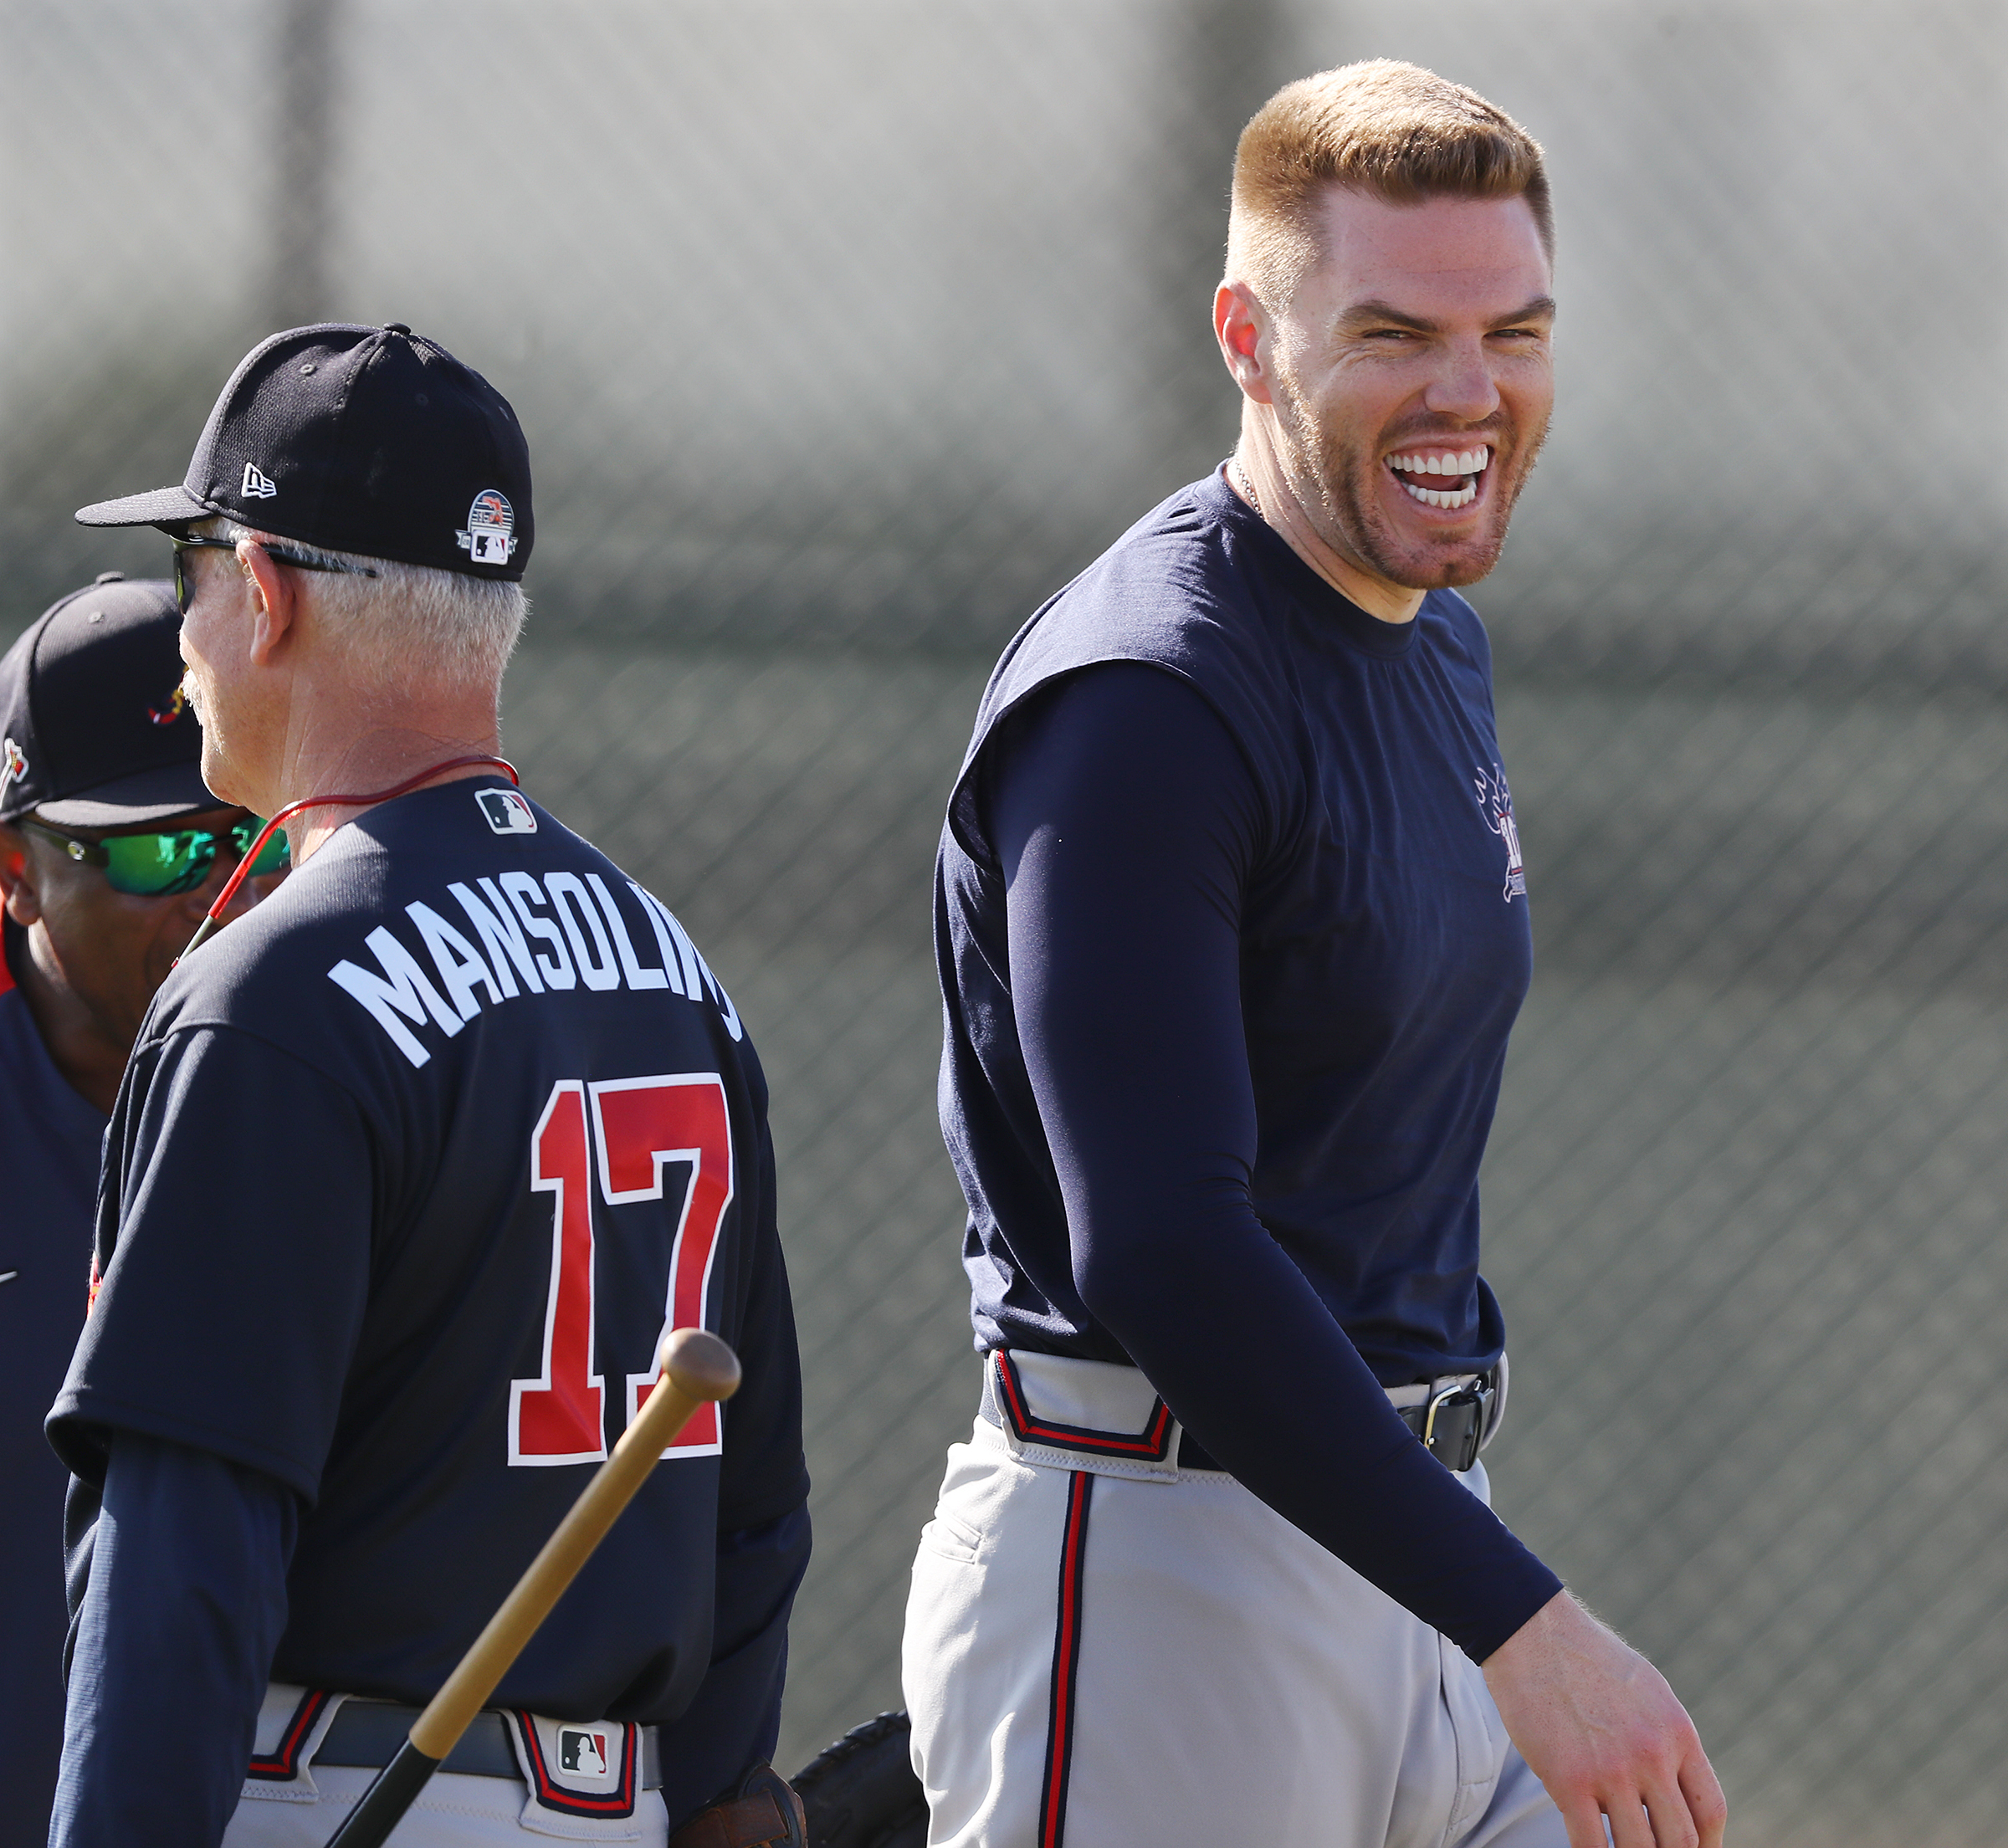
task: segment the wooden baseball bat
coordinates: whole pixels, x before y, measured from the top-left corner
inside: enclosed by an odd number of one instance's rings
[[[694,1328],[671,1331],[660,1349],[661,1378],[637,1416],[497,1611],[411,1728],[406,1742],[378,1774],[328,1843],[326,1848],[378,1848],[461,1737],[667,1448],[701,1404],[729,1399],[740,1383],[740,1367],[730,1349],[715,1335]]]

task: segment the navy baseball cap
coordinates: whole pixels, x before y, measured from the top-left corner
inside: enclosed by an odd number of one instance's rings
[[[407,327],[323,324],[274,335],[239,364],[210,413],[182,484],[84,507],[74,517],[85,526],[157,525],[172,532],[214,516],[325,549],[510,581],[522,578],[534,538],[527,444],[511,406],[482,376]]]
[[[200,775],[201,730],[180,687],[184,668],[177,645],[180,622],[172,585],[161,581],[127,581],[107,572],[90,586],[60,600],[38,618],[0,659],[0,822],[33,811],[58,827],[120,827],[218,807]]]

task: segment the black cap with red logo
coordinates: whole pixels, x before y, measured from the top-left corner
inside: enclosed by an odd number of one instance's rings
[[[180,622],[171,584],[156,581],[126,581],[108,572],[90,586],[60,600],[35,622],[0,659],[0,822],[32,811],[56,827],[119,828],[218,807],[200,777],[200,727],[180,688],[183,668],[177,646]]]
[[[74,517],[88,526],[156,525],[173,531],[218,515],[264,532],[332,550],[506,581],[522,578],[534,540],[527,443],[511,406],[483,376],[407,326],[325,324],[271,335],[241,362],[212,410],[182,484],[87,506]]]

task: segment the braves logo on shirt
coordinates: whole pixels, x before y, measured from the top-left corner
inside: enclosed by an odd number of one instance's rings
[[[1502,897],[1509,904],[1515,896],[1525,896],[1527,888],[1511,794],[1502,768],[1495,762],[1489,773],[1480,768],[1474,776],[1474,788],[1489,829],[1501,837],[1507,852],[1507,865]]]

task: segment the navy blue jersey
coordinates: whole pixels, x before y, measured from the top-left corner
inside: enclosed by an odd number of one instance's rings
[[[84,1319],[90,1263],[91,1211],[105,1118],[72,1088],[52,1062],[6,961],[0,959],[0,1848],[44,1848],[64,1728],[61,1654],[65,1627],[62,1557],[63,1508],[67,1475],[43,1436],[43,1421],[61,1384]],[[26,954],[18,927],[5,926],[8,955]]]
[[[1018,708],[987,747],[978,801],[1002,872],[1012,1027],[1056,1178],[1068,1247],[1068,1282],[1099,1331],[1140,1367],[1182,1425],[1181,1466],[1222,1468],[1356,1571],[1481,1661],[1559,1589],[1558,1581],[1418,1442],[1309,1277],[1258,1216],[1252,1195],[1260,1129],[1242,1012],[1242,893],[1261,849],[1263,804],[1244,758],[1211,706],[1185,681],[1155,665],[1117,660],[1083,668]]]
[[[941,1098],[944,1131],[971,1206],[966,1252],[978,1346],[1013,1345],[1107,1361],[1130,1358],[1081,1301],[1061,1189],[1018,1040],[1007,944],[1005,874],[985,818],[985,776],[1013,719],[1058,683],[1097,663],[1136,661],[1170,672],[1197,692],[1225,727],[1250,781],[1248,839],[1237,874],[1241,1019],[1258,1135],[1247,1192],[1262,1226],[1292,1259],[1384,1385],[1491,1366],[1503,1349],[1502,1318],[1478,1271],[1478,1172],[1510,1031],[1531,972],[1525,880],[1493,718],[1488,644],[1474,612],[1454,591],[1432,592],[1410,624],[1377,622],[1324,584],[1215,474],[1165,502],[1036,615],[1008,648],[986,690],[942,839],[937,872],[937,953],[947,1013]]]
[[[49,1432],[80,1478],[101,1482],[107,1431],[165,1439],[269,1476],[303,1500],[274,1679],[417,1702],[436,1691],[650,1390],[656,1345],[671,1324],[712,1328],[740,1353],[746,1384],[730,1405],[699,1414],[498,1690],[497,1702],[563,1717],[675,1721],[740,1615],[715,1608],[718,1537],[787,1515],[805,1497],[796,1342],[777,1234],[764,1078],[731,1004],[671,914],[592,847],[493,779],[431,788],[374,809],[338,832],[271,897],[184,963],[159,992],[136,1044],[110,1129],[96,1235],[101,1284]]]

